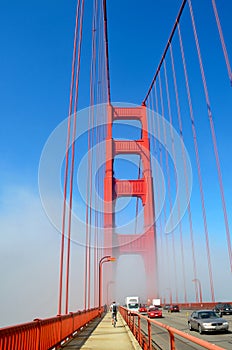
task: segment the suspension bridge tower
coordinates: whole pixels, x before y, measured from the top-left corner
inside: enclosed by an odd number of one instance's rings
[[[141,255],[143,259],[145,268],[147,289],[147,297],[150,298],[157,296],[158,291],[157,284],[157,267],[156,244],[155,215],[154,207],[153,180],[151,170],[150,145],[148,135],[148,130],[146,110],[145,106],[129,108],[108,105],[107,110],[107,125],[106,148],[106,167],[104,183],[104,200],[105,204],[104,211],[104,240],[105,254],[118,257],[127,254],[134,254]],[[134,233],[128,234],[119,234],[115,225],[115,205],[117,198],[124,197],[137,197],[141,199],[143,207],[144,218],[143,219],[143,232],[139,234]],[[139,155],[141,159],[143,172],[141,178],[133,180],[119,180],[114,177],[114,157],[121,154],[135,154]],[[112,136],[112,130],[113,122],[117,120],[139,120],[141,124],[141,139],[137,140],[114,140]],[[113,269],[112,264],[107,267]]]

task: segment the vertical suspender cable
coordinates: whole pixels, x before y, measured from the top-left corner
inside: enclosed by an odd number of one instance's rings
[[[162,121],[164,138],[165,148],[166,171],[167,175],[168,187],[168,196],[170,212],[171,214],[172,206],[171,192],[170,173],[169,162],[168,158],[167,145],[166,130],[164,122],[165,117],[164,116],[164,107],[163,94],[162,87],[161,76],[159,73],[158,78],[159,78],[160,94],[161,103],[162,115]],[[170,235],[172,235],[172,249],[173,253],[174,271],[174,275],[176,290],[176,301],[178,304],[178,299],[177,280],[176,261],[175,251],[174,236],[174,232]],[[171,223],[173,222],[172,217],[171,215]],[[164,61],[162,62],[165,62],[165,58]]]
[[[73,100],[73,93],[75,76],[76,54],[76,49],[78,30],[78,22],[79,14],[80,0],[78,2],[76,12],[75,34],[74,35],[74,44],[72,64],[71,84],[70,89],[70,99],[69,104],[68,123],[67,138],[66,147],[65,165],[64,184],[64,190],[63,205],[62,228],[61,244],[60,261],[59,293],[58,310],[59,316],[62,312],[62,296],[63,286],[64,252],[64,246],[65,226],[66,208],[67,188],[68,174],[69,152],[70,135],[71,123],[71,119]]]
[[[173,128],[172,113],[171,108],[170,97],[168,79],[166,66],[166,62],[164,59],[164,71],[165,79],[166,91],[168,108],[169,120],[171,127],[172,148],[174,165],[176,164],[176,152],[174,142]],[[186,303],[187,301],[186,284],[186,280],[184,255],[183,242],[182,227],[180,215],[180,201],[178,196],[177,200],[178,212],[179,229],[180,237],[181,248],[182,268],[183,275],[184,289],[184,299]],[[177,191],[177,186],[178,188],[176,172],[174,172],[175,183],[176,193]]]
[[[98,246],[99,224],[99,209],[97,202],[98,202],[99,188],[99,170],[96,175],[95,186],[96,186],[94,198],[94,214],[95,212],[94,219],[94,240],[93,247],[94,251],[93,262],[94,286],[93,291],[94,289],[94,307],[98,306],[97,305],[97,280],[98,274],[97,276],[98,258]],[[101,11],[97,19],[96,27],[96,31],[98,34],[98,44],[97,53],[98,51],[97,60],[98,65],[97,70],[97,76],[96,97],[96,102],[97,104],[101,102],[101,98],[99,101],[100,83],[99,79],[101,68],[100,69],[101,65],[99,58],[100,52],[100,29]],[[96,144],[98,145],[100,141],[98,118],[99,114],[99,106],[97,106],[96,113],[96,121],[97,125],[96,132]],[[96,163],[96,169],[98,169],[98,164],[100,163]],[[99,161],[99,157],[97,160]]]
[[[202,60],[200,47],[198,39],[194,17],[191,1],[189,0],[188,1],[192,22],[193,30],[196,44],[199,62],[202,79],[203,84],[204,88],[206,102],[207,106],[208,116],[209,119],[212,138],[214,151],[216,162],[219,182],[221,198],[224,217],[225,226],[226,230],[227,241],[229,257],[231,271],[232,273],[232,255],[230,235],[229,225],[225,200],[223,183],[222,178],[221,169],[218,151],[214,126],[212,115],[211,107],[209,97],[208,91],[205,74]]]
[[[102,28],[103,20],[102,1],[100,1],[98,5],[99,6],[98,27],[98,34],[99,32],[98,41],[98,51],[97,49],[98,54],[97,58],[98,64],[98,73],[97,90],[97,94],[96,98],[98,107],[97,108],[97,120],[96,141],[98,145],[102,140],[102,136],[101,132],[102,128],[102,124],[104,120],[102,114],[102,103],[105,102],[103,90],[105,87],[103,83],[104,82],[103,75],[103,68],[104,66],[102,61],[103,45],[103,26]],[[99,234],[101,231],[101,205],[99,204],[100,188],[101,181],[105,181],[101,177],[101,172],[100,169],[97,173],[96,183],[97,189],[95,192],[95,207],[96,205],[95,214],[95,228],[94,259],[94,296],[95,294],[94,305],[97,306],[98,304],[98,278],[99,280],[98,271],[98,262],[100,258],[99,251],[100,239]],[[101,157],[98,157],[98,164],[101,164]]]
[[[156,82],[153,87],[153,93],[154,97],[152,98],[155,98],[155,103],[156,113],[158,114],[159,109],[158,106],[158,100],[157,93]],[[160,217],[159,221],[160,223],[160,229],[161,243],[162,248],[163,246],[163,232],[161,216]],[[157,147],[156,145],[157,149],[157,157],[159,152],[160,154],[161,152],[161,148],[159,144]],[[159,190],[157,191],[158,195],[158,200],[160,203],[160,194]],[[156,120],[158,119],[157,117]],[[162,250],[163,252],[163,249]]]
[[[92,221],[92,173],[93,169],[92,164],[92,149],[94,133],[94,87],[96,71],[96,28],[97,6],[97,0],[95,0],[93,6],[92,31],[92,53],[91,60],[90,83],[90,106],[88,126],[88,170],[86,186],[86,256],[85,277],[85,308],[87,304],[88,309],[90,309],[90,300],[91,268],[91,243]],[[87,303],[86,302],[87,298]]]
[[[180,107],[179,96],[176,77],[175,67],[173,53],[172,48],[172,44],[170,44],[170,52],[172,67],[173,78],[174,84],[175,95],[177,110],[178,120],[179,130],[180,136],[183,142],[182,143],[181,152],[184,166],[185,184],[185,188],[187,196],[188,198],[189,196],[189,186],[187,173],[186,166],[186,161],[184,149],[184,140],[182,126],[182,121]],[[188,207],[188,217],[190,233],[191,245],[192,251],[193,271],[194,279],[198,278],[197,277],[196,261],[195,254],[193,231],[192,218],[190,201],[189,200]],[[198,290],[196,284],[195,285],[196,300],[198,303]]]
[[[154,152],[154,159],[156,155],[157,156],[156,140],[155,135],[155,128],[154,123],[155,119],[154,116],[155,112],[154,103],[154,98],[153,93],[154,95],[154,88],[148,98],[148,107],[151,114],[150,123],[151,136],[150,137],[151,147],[149,148],[153,148]],[[160,279],[159,274],[159,261],[160,261],[157,256],[157,281],[159,281],[157,285],[158,286],[157,291],[157,292],[158,297],[161,293],[162,288]],[[153,163],[155,162],[151,163],[152,179],[156,179],[157,170],[157,166],[158,166],[157,162]],[[162,231],[160,228],[160,237],[161,251],[163,251],[163,242]],[[156,208],[156,204],[155,206],[155,223],[154,221],[155,228],[155,232],[157,238],[157,227]],[[154,186],[156,187],[158,204],[160,202],[160,198],[158,186]],[[152,162],[152,157],[151,160]],[[154,168],[153,165],[154,164]]]
[[[158,100],[157,98],[156,83],[153,87],[153,95],[152,100],[156,99],[155,100],[155,107],[152,109],[155,110],[156,108],[156,112],[158,115]],[[163,232],[161,216],[160,216],[159,220],[160,228],[160,233],[161,247],[162,252],[163,250]],[[159,150],[159,146],[157,146],[157,143],[155,139],[155,146],[157,157],[158,159]],[[158,187],[157,185],[157,190],[158,202],[160,202],[160,192]],[[156,162],[156,167],[158,170],[158,165]],[[154,127],[155,129],[155,124]],[[153,103],[154,105],[154,102]],[[157,121],[157,118],[156,119]]]
[[[203,187],[201,173],[200,161],[199,154],[195,124],[192,103],[191,96],[190,92],[188,76],[183,45],[181,33],[179,23],[178,26],[178,32],[181,51],[183,65],[184,71],[186,88],[187,92],[188,100],[192,130],[196,158],[198,174],[198,178],[200,190],[201,203],[205,234],[206,246],[208,265],[210,284],[211,290],[211,294],[212,302],[216,301],[215,300],[214,293],[213,280],[211,262],[209,244],[209,239],[207,223],[205,207],[204,198]]]
[[[70,185],[69,211],[68,224],[68,232],[67,253],[66,276],[66,305],[65,310],[66,314],[68,313],[69,291],[69,280],[70,262],[71,228],[72,211],[73,193],[73,183],[75,156],[75,146],[76,128],[77,106],[78,102],[79,88],[79,81],[80,69],[81,57],[82,35],[83,22],[84,4],[84,0],[82,0],[80,18],[79,40],[78,43],[78,51],[76,79],[75,93],[74,114],[73,128],[72,139],[72,145],[71,162]]]
[[[140,198],[136,197],[136,203],[135,218],[135,235],[137,232],[137,228],[138,222],[137,217],[138,219],[138,211],[139,199]],[[141,158],[140,156],[138,167],[138,177],[136,178],[140,179],[141,177],[141,167],[142,163]],[[139,138],[142,138],[142,130],[141,133],[141,137]]]
[[[166,234],[165,236],[166,249],[167,259],[167,269],[168,281],[170,287],[170,276],[169,259],[169,255],[168,238]],[[163,169],[164,168],[163,163],[162,151],[161,144],[159,144],[160,161],[161,169]],[[158,139],[161,140],[160,124],[159,119],[161,118],[157,118],[157,119]],[[155,93],[157,109],[157,114],[158,112],[158,97],[156,83],[155,86]],[[167,214],[166,216],[166,206],[164,201],[164,228],[165,226]],[[163,107],[161,103],[161,105],[162,113],[163,115]],[[159,81],[159,86],[160,84],[160,79]],[[172,293],[171,289],[170,292],[171,293]],[[159,75],[158,76],[159,78]],[[160,91],[161,93],[161,90]]]
[[[228,55],[226,46],[222,29],[218,13],[217,9],[216,2],[215,0],[212,0],[212,4],[214,12],[217,25],[221,42],[222,47],[226,64],[229,78],[231,86],[232,86],[232,74],[231,67]]]

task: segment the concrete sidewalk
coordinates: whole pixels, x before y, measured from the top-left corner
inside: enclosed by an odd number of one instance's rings
[[[87,350],[125,350],[140,350],[141,348],[131,332],[120,314],[117,315],[118,321],[116,327],[114,328],[111,323],[111,314],[112,313],[108,312],[101,321],[91,333],[86,335],[82,334],[82,332],[65,346],[61,348],[68,350],[80,349]]]

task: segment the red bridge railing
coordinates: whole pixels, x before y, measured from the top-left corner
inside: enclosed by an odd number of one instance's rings
[[[180,340],[180,338],[185,339],[192,343],[196,344],[206,349],[211,350],[224,350],[220,347],[203,340],[190,335],[184,332],[178,330],[174,328],[157,321],[149,319],[148,317],[139,314],[135,312],[133,315],[129,314],[127,309],[123,307],[120,307],[120,312],[122,316],[128,325],[143,350],[153,350],[152,341],[156,341],[154,334],[152,334],[151,328],[152,324],[153,324],[161,328],[166,330],[169,336],[169,341],[170,347],[168,349],[173,350],[177,349],[176,342],[176,335]],[[147,320],[147,332],[141,329],[141,319]]]
[[[42,320],[38,319],[28,323],[13,326],[0,329],[0,350],[46,350],[57,347],[63,342],[67,340],[73,336],[73,334],[99,315],[99,310],[96,308],[90,310],[77,312]],[[102,308],[101,312],[103,312]]]

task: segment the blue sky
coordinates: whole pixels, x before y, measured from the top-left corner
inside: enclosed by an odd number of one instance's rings
[[[0,318],[1,325],[29,320],[42,311],[43,316],[55,315],[58,282],[59,236],[48,220],[41,206],[38,188],[38,167],[42,150],[47,139],[56,126],[66,118],[68,111],[69,93],[76,1],[53,0],[30,1],[26,0],[9,2],[1,0],[0,5],[1,54],[0,77],[1,102],[0,107],[1,124],[0,139],[0,169],[1,183],[0,187],[1,253],[2,296],[0,298],[3,303]],[[108,17],[110,72],[112,101],[140,104],[145,96],[162,53],[181,2],[180,0],[148,0],[143,2],[136,0],[108,0]],[[209,9],[211,1],[206,0],[197,6],[193,0],[193,6],[197,13],[197,23],[208,82],[218,143],[230,223],[231,221],[231,153],[232,146],[231,133],[231,123],[232,91],[228,80],[214,19]],[[211,238],[215,243],[212,247],[213,254],[218,254],[217,243],[223,251],[223,257],[226,257],[225,234],[221,224],[222,219],[219,196],[216,181],[215,163],[212,156],[212,148],[204,146],[210,142],[207,117],[201,90],[198,86],[199,76],[196,58],[193,54],[193,47],[187,16],[183,16],[183,37],[186,47],[186,57],[191,60],[190,76],[192,81],[194,108],[198,116],[197,123],[203,167],[202,168],[206,190],[207,206],[211,230],[217,227]],[[229,55],[232,60],[231,27],[230,16],[232,9],[231,0],[226,0],[217,4],[220,13]],[[88,77],[84,85],[87,89],[80,95],[80,108],[87,107],[89,103]],[[86,4],[86,27],[91,21],[92,1],[88,0]],[[193,197],[193,206],[196,210],[196,219],[201,216],[197,210],[199,197],[197,190]],[[192,160],[194,158],[192,142],[186,144]],[[32,306],[30,313],[25,313],[25,305],[29,299]],[[91,31],[85,31],[86,45],[90,44]],[[83,79],[90,68],[83,62]],[[42,296],[39,304],[35,306],[39,289]],[[222,277],[215,268],[217,285]],[[190,129],[186,122],[187,141],[190,134]],[[50,294],[43,286],[50,282]],[[232,295],[225,294],[221,297],[232,299]],[[193,172],[196,180],[196,170],[193,165]],[[216,290],[220,298],[220,287]],[[220,220],[213,220],[216,214]],[[196,230],[201,230],[200,223]],[[12,313],[17,308],[16,315]]]

